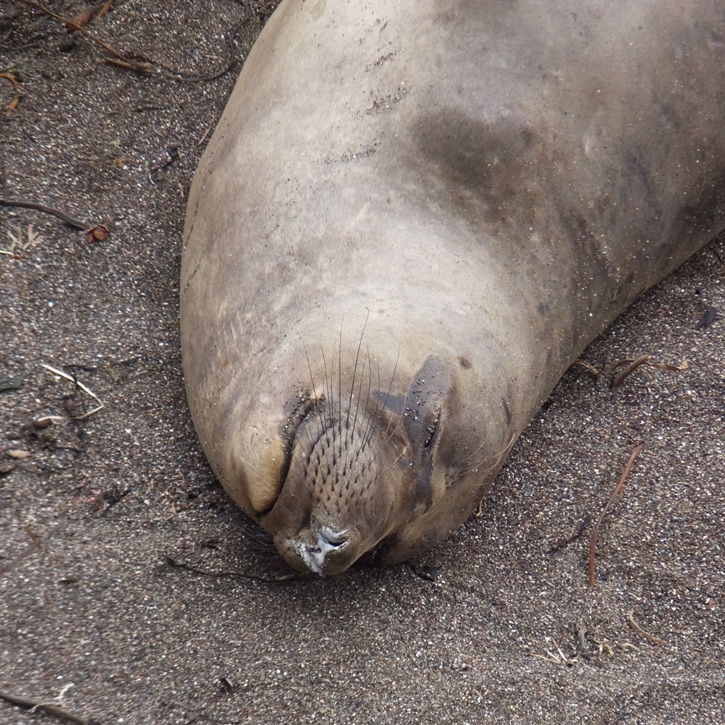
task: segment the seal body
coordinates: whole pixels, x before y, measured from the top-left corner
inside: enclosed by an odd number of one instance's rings
[[[573,0],[569,2],[429,0],[331,3],[285,0],[264,28],[248,59],[194,179],[187,210],[181,281],[182,353],[190,407],[204,450],[224,488],[246,513],[271,533],[281,554],[293,567],[322,574],[338,574],[366,552],[378,550],[386,562],[399,562],[443,539],[463,522],[488,489],[513,442],[576,356],[640,293],[660,280],[725,227],[725,5],[717,0]]]

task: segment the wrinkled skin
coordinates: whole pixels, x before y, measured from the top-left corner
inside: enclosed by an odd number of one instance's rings
[[[260,35],[195,176],[188,207],[181,279],[181,323],[184,370],[191,411],[205,452],[223,486],[242,509],[272,535],[279,551],[294,568],[319,574],[339,574],[366,552],[378,550],[386,563],[403,560],[443,539],[464,521],[487,490],[513,442],[571,362],[636,296],[672,271],[725,226],[725,5],[716,1],[574,0],[570,2],[437,0],[328,3],[284,1]]]

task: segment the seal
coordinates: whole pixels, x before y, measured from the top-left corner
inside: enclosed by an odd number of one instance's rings
[[[559,3],[443,0],[326,3],[287,0],[275,11],[251,52],[193,181],[187,209],[180,290],[183,366],[190,408],[204,450],[220,482],[241,508],[271,534],[280,553],[294,568],[323,575],[341,573],[367,552],[378,552],[383,562],[398,563],[442,540],[463,522],[486,493],[515,439],[583,348],[642,292],[659,281],[725,227],[725,4],[714,0],[572,0]]]

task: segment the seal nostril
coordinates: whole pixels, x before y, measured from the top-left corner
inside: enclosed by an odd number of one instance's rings
[[[332,547],[337,548],[343,545],[347,542],[349,537],[346,530],[336,531],[329,527],[325,526],[320,528],[318,535],[318,539]]]

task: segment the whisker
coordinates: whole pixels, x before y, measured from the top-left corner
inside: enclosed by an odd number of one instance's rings
[[[361,349],[364,336],[370,313],[368,308],[366,319],[359,339],[358,344],[353,371],[352,381],[351,381],[347,415],[346,425],[349,425],[350,410],[352,406],[353,395],[355,387],[355,382],[360,356]],[[340,346],[342,349],[342,338],[340,341]]]
[[[251,519],[245,516],[241,521],[241,526],[245,539],[251,548],[261,552],[272,553],[279,555],[274,543],[272,534],[268,532]]]

